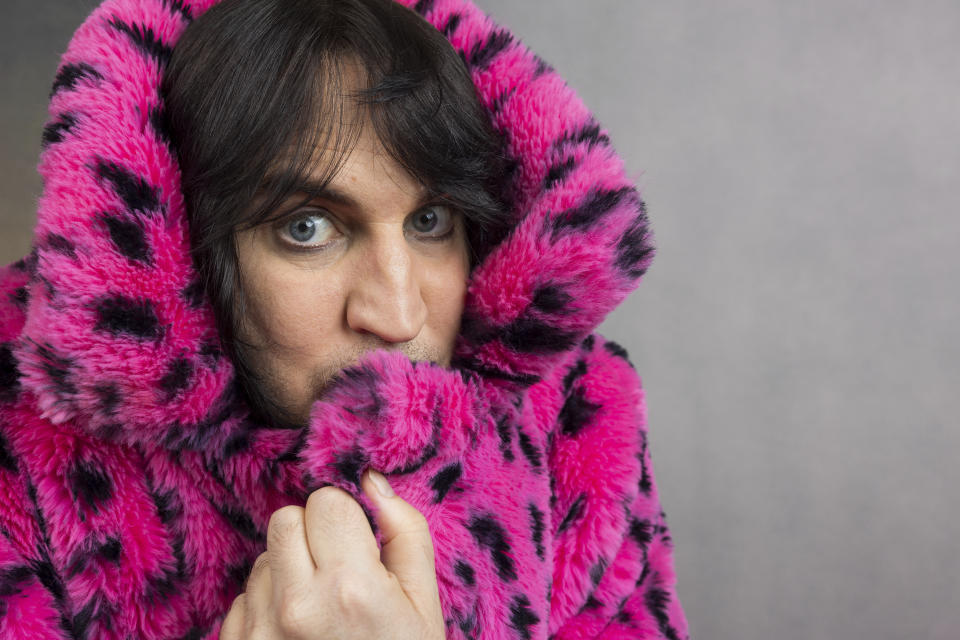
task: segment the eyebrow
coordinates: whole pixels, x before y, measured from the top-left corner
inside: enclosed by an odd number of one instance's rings
[[[323,199],[348,208],[359,209],[360,205],[355,199],[346,193],[328,185],[306,179],[295,184],[291,189],[291,193],[300,193],[310,196],[311,200],[316,199]],[[418,208],[423,206],[435,199],[436,195],[432,193],[425,188],[417,203]],[[269,186],[274,184],[278,179],[274,176],[267,176],[264,180],[264,184]]]

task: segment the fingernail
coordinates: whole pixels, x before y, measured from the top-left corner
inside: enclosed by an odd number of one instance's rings
[[[384,497],[393,497],[395,494],[386,478],[380,473],[370,468],[369,473],[370,478],[380,494]]]

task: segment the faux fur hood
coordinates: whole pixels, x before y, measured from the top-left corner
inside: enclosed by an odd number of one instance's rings
[[[32,255],[20,265],[31,276],[24,324],[13,351],[23,388],[31,393],[44,418],[126,444],[158,443],[173,449],[196,448],[236,405],[231,364],[222,354],[212,312],[190,260],[188,231],[177,163],[162,125],[164,106],[158,92],[163,68],[185,26],[216,2],[207,0],[106,0],[78,29],[63,57],[54,83],[39,169],[44,180]],[[625,298],[648,267],[653,252],[643,203],[603,129],[554,70],[467,0],[401,0],[443,32],[464,60],[493,125],[504,135],[506,155],[516,164],[508,194],[514,229],[472,273],[456,355],[464,379],[514,393],[545,377]]]

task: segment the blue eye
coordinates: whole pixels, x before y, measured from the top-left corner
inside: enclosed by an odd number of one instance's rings
[[[433,236],[444,236],[453,230],[454,215],[448,207],[440,205],[433,205],[424,208],[413,215],[410,220],[410,225],[416,233]]]
[[[296,246],[314,246],[326,244],[336,234],[336,229],[327,216],[322,214],[314,213],[291,218],[284,222],[279,230],[282,239],[289,244]]]

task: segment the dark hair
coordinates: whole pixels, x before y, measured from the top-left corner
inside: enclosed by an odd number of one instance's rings
[[[481,104],[463,60],[441,33],[411,10],[390,0],[224,0],[194,21],[182,35],[173,52],[161,85],[170,137],[178,155],[189,222],[193,260],[213,305],[223,346],[236,367],[238,381],[255,416],[275,423],[288,421],[263,390],[248,362],[236,331],[245,306],[234,239],[236,231],[261,224],[298,190],[315,169],[316,149],[334,149],[334,161],[322,168],[322,185],[334,178],[357,138],[364,119],[368,119],[386,152],[428,191],[463,212],[473,265],[477,263],[508,226],[502,191],[503,162],[500,139]],[[346,93],[343,72],[349,63],[360,71],[359,89]],[[355,109],[358,116],[345,124],[342,114]]]

